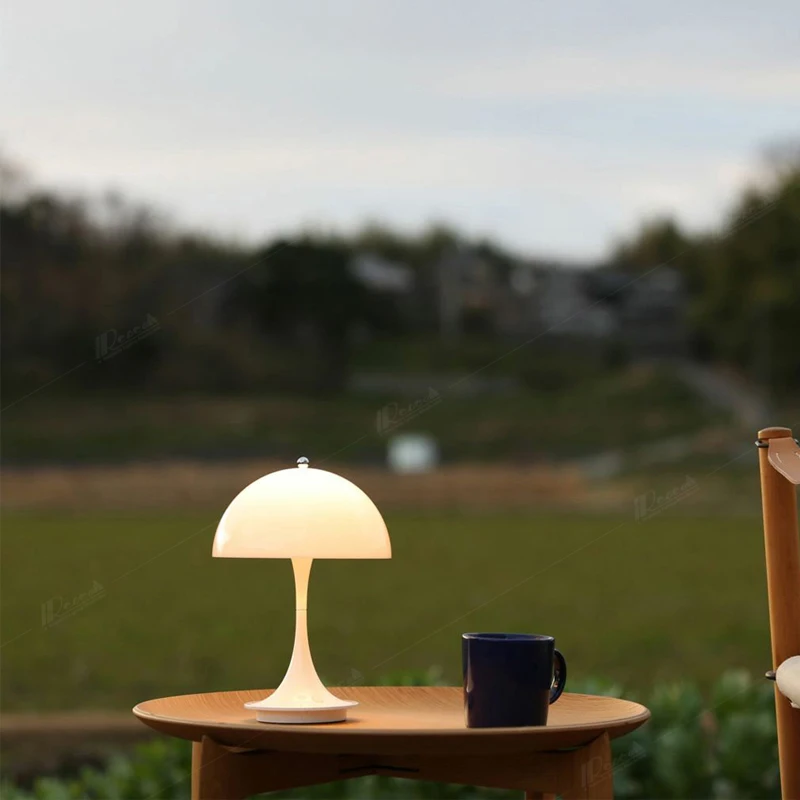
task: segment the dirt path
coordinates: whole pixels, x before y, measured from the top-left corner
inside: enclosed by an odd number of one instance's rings
[[[88,764],[102,764],[111,754],[152,738],[157,735],[130,714],[105,712],[76,712],[45,714],[13,714],[3,713],[0,717],[0,755],[5,776],[24,783],[37,775],[61,773]]]
[[[287,467],[284,463],[256,460],[218,463],[184,461],[141,463],[111,466],[12,468],[3,471],[2,508],[23,510],[212,509],[221,511],[244,486],[268,472]],[[608,508],[623,497],[618,489],[591,486],[576,467],[467,464],[444,467],[423,475],[396,475],[381,469],[324,464],[329,468],[354,481],[383,509],[413,509],[516,510],[548,505],[583,504]]]

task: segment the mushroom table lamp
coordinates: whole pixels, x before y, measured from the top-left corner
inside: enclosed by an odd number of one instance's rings
[[[296,595],[296,622],[293,652],[288,669],[279,687],[264,700],[244,704],[246,708],[255,710],[259,722],[299,724],[343,721],[356,702],[340,699],[327,690],[316,673],[310,652],[307,628],[307,592],[312,560],[316,558],[343,559],[391,558],[391,547],[388,531],[379,511],[367,495],[351,482],[334,473],[309,467],[308,459],[300,457],[296,467],[267,474],[245,487],[234,499],[224,513],[216,531],[212,553],[213,557],[252,558],[291,558],[293,567]]]

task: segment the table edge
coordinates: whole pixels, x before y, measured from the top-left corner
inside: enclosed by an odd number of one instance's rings
[[[608,695],[593,695],[575,692],[565,694],[579,697],[621,700],[639,708],[639,712],[633,716],[613,718],[602,724],[590,725],[578,724],[484,728],[444,729],[361,730],[335,724],[328,726],[281,725],[266,723],[250,723],[246,726],[237,723],[189,720],[180,718],[156,715],[141,709],[140,705],[157,700],[165,700],[171,697],[153,698],[133,706],[132,713],[145,725],[150,721],[175,725],[186,728],[205,730],[216,728],[228,730],[247,731],[255,731],[311,736],[326,736],[337,735],[350,738],[365,737],[373,738],[408,737],[449,738],[463,736],[474,738],[485,737],[529,737],[539,735],[565,733],[594,729],[608,731],[611,738],[616,738],[611,732],[621,728],[632,730],[641,726],[651,718],[651,712],[647,707],[635,701]],[[227,692],[211,692],[170,696],[175,697],[194,697],[205,694],[223,694]],[[201,741],[202,733],[195,740],[180,736],[173,737],[191,741]],[[457,687],[417,687],[422,688],[461,688]],[[232,690],[231,694],[238,691],[263,691],[259,690]],[[417,688],[413,687],[384,687],[389,688]]]

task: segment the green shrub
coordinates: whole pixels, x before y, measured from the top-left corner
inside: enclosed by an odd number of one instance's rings
[[[755,681],[744,671],[732,671],[723,675],[714,686],[707,702],[695,686],[686,683],[657,686],[647,697],[639,698],[653,713],[649,723],[613,743],[615,792],[618,798],[726,798],[780,798],[773,686],[764,680]]]
[[[728,800],[779,797],[777,746],[772,685],[739,671],[723,674],[706,699],[696,687],[688,683],[659,685],[642,700],[652,711],[652,721],[631,734],[613,742],[614,789],[618,799],[717,798]],[[6,783],[0,786],[2,800],[182,800],[189,797],[190,747],[187,742],[163,739],[140,745],[131,757],[117,756],[102,770],[86,768],[75,779],[40,778],[30,792]],[[407,781],[374,776],[270,795],[283,798],[342,798],[349,800],[384,798],[472,798],[479,800],[517,798],[519,793],[471,787]],[[435,667],[424,673],[395,673],[381,683],[395,685],[428,685],[440,683],[440,672]],[[620,687],[594,680],[581,686],[571,685],[573,691],[620,696]]]

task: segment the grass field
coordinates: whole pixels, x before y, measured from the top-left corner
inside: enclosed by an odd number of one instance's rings
[[[221,457],[251,455],[296,458],[299,453],[338,457],[353,461],[381,462],[385,456],[387,429],[379,427],[379,420],[391,427],[429,394],[385,396],[344,395],[330,398],[299,397],[252,393],[247,396],[160,396],[138,391],[127,394],[51,397],[44,392],[4,412],[2,449],[5,462],[35,463],[50,460],[73,462],[148,459],[180,455]],[[405,430],[423,430],[436,438],[447,461],[563,458],[631,447],[725,423],[727,417],[698,399],[667,369],[643,366],[612,372],[594,380],[581,381],[575,378],[566,386],[552,389],[530,388],[501,395],[472,395],[442,388],[439,400],[424,406],[424,413],[413,412]]]
[[[605,677],[632,687],[646,687],[661,679],[691,678],[706,684],[726,668],[743,666],[758,674],[770,663],[760,519],[688,518],[674,509],[640,523],[629,516],[523,515],[394,515],[387,518],[394,549],[392,561],[318,561],[312,574],[310,632],[318,670],[330,684],[370,683],[393,672],[439,666],[448,681],[459,681],[459,633],[469,630],[511,630],[552,633],[568,659],[571,678]],[[215,517],[214,513],[85,515],[6,513],[3,518],[2,601],[2,705],[5,710],[79,708],[124,709],[145,698],[177,693],[275,685],[288,662],[293,625],[291,571],[288,562],[210,559]],[[63,604],[94,589],[95,595],[78,602],[72,615],[58,616]],[[54,624],[43,626],[43,605],[51,610]]]

